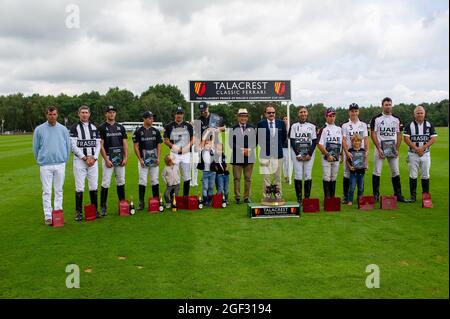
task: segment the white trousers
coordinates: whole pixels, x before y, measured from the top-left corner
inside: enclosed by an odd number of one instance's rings
[[[286,177],[290,177],[292,176],[293,168],[293,161],[291,160],[289,166],[289,159],[288,161],[289,155],[290,153],[288,148],[283,148],[283,160],[282,158],[283,176]]]
[[[323,178],[324,181],[335,181],[337,178],[338,173],[339,169],[340,161],[338,161],[330,162],[322,158],[322,162]]]
[[[108,168],[105,164],[105,162],[102,158],[102,187],[105,188],[109,188],[110,186],[112,176],[113,172],[115,173],[116,185],[117,186],[121,186],[125,184],[125,166],[120,166]]]
[[[291,152],[291,161],[293,164],[295,179],[298,180],[311,180],[312,178],[312,171],[315,157],[315,153],[313,153],[310,160],[308,161],[301,161],[297,160],[295,153],[292,149]]]
[[[179,154],[171,153],[171,155],[174,159],[174,164],[179,166],[182,170],[182,175],[183,181],[190,181],[191,176],[190,167],[191,157],[191,153]]]
[[[85,180],[87,176],[88,181],[88,185],[89,191],[93,191],[97,190],[98,186],[98,161],[96,161],[94,165],[90,167],[86,163],[86,162],[76,157],[73,162],[73,169],[75,180],[75,184],[76,192],[84,192],[85,186]]]
[[[388,158],[382,159],[378,156],[378,152],[375,148],[374,153],[374,166],[373,175],[380,176],[381,176],[383,161],[386,160],[388,161],[391,172],[391,177],[395,177],[399,175],[399,157],[393,158]]]
[[[63,188],[65,177],[65,163],[61,164],[40,166],[40,177],[42,185],[42,195],[43,207],[44,215],[45,219],[51,219],[53,210],[51,202],[52,194],[52,186],[55,192],[54,201],[54,210],[61,210],[63,202]]]
[[[408,161],[409,173],[409,177],[417,180],[419,172],[422,179],[429,179],[429,173],[431,162],[430,152],[425,153],[421,158],[418,154],[410,152],[408,152],[407,163]]]
[[[150,182],[152,186],[155,185],[159,184],[159,165],[155,166],[148,166],[142,167],[138,161],[139,186],[140,185],[145,186],[147,186],[148,174],[150,171]]]

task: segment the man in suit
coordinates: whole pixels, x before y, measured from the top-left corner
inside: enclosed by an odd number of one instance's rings
[[[248,113],[246,109],[239,109],[238,114],[238,123],[229,130],[229,144],[232,151],[231,159],[231,163],[233,167],[234,184],[234,188],[236,204],[240,204],[241,195],[240,192],[240,181],[243,172],[245,181],[244,184],[244,202],[246,203],[250,202],[251,177],[253,170],[253,165],[256,158],[255,154],[256,144],[256,129],[250,124],[248,124]]]
[[[264,196],[267,197],[265,190],[267,186],[273,185],[277,185],[279,190],[279,194],[276,194],[277,198],[281,198],[281,172],[283,153],[282,147],[287,137],[287,132],[285,123],[281,120],[275,118],[275,107],[271,104],[269,104],[265,107],[264,114],[266,118],[257,123],[258,132],[257,137],[257,142],[260,146],[260,171],[264,179]],[[273,181],[271,178],[272,175]]]

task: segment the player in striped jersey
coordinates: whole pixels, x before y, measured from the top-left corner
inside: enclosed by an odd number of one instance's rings
[[[325,113],[326,121],[326,125],[319,131],[319,141],[317,146],[322,154],[324,155],[322,159],[323,183],[324,196],[327,198],[335,197],[335,193],[336,179],[338,174],[340,161],[342,150],[342,132],[341,127],[335,125],[336,112],[334,108],[328,108]]]
[[[387,158],[390,168],[394,192],[399,202],[407,202],[402,195],[401,189],[399,165],[399,151],[402,138],[400,128],[400,119],[392,114],[392,99],[387,97],[382,100],[382,106],[383,112],[372,118],[370,127],[372,140],[376,148],[374,155],[374,167],[372,179],[373,194],[376,200],[379,201],[379,195],[380,178],[383,162]]]
[[[73,168],[76,190],[76,214],[75,221],[82,221],[82,210],[83,194],[85,187],[85,180],[87,176],[91,204],[93,204],[97,209],[98,205],[97,203],[98,173],[98,159],[101,146],[99,133],[96,127],[89,121],[90,115],[90,108],[84,105],[79,108],[78,113],[80,121],[72,126],[70,130],[71,144],[72,151],[74,155]],[[97,211],[97,217],[100,217],[98,210]]]
[[[308,116],[308,112],[306,106],[300,106],[298,110],[298,121],[290,126],[288,136],[291,142],[291,157],[293,164],[295,175],[294,183],[298,202],[302,204],[302,181],[304,181],[304,190],[305,198],[309,198],[312,185],[312,170],[314,162],[315,147],[317,142],[316,129],[316,125],[307,122]]]
[[[409,178],[411,202],[416,202],[416,194],[418,173],[420,172],[422,188],[422,193],[429,193],[429,173],[431,161],[430,150],[431,145],[435,142],[437,135],[433,125],[429,122],[425,120],[425,109],[421,106],[417,106],[414,111],[414,116],[415,120],[405,127],[404,136],[404,141],[409,147],[408,156],[407,161],[410,175]]]

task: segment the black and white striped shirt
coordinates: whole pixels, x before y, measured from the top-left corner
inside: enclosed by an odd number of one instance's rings
[[[91,156],[97,159],[99,155],[101,146],[100,143],[100,137],[99,133],[97,129],[92,123],[88,122],[84,123],[80,121],[71,127],[70,132],[72,151],[76,157],[81,158],[85,156]]]
[[[417,147],[421,147],[426,143],[433,137],[437,136],[434,126],[430,122],[426,121],[420,124],[414,121],[405,127],[404,136],[408,136],[413,144],[414,142]],[[429,152],[430,148],[428,147],[424,152]],[[410,152],[414,152],[410,147],[409,149]]]

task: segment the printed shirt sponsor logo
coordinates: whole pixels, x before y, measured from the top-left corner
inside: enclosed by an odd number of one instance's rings
[[[82,148],[92,147],[96,147],[96,140],[77,140],[77,147]]]
[[[206,82],[195,82],[194,85],[194,90],[197,95],[200,96],[204,95],[206,91]]]
[[[282,95],[285,93],[286,87],[285,82],[275,82],[274,85],[274,90],[276,94],[281,96]]]

